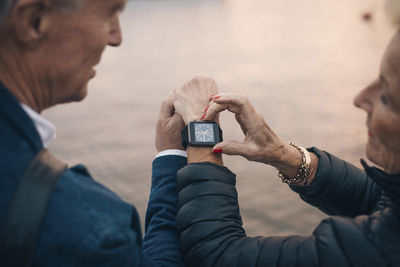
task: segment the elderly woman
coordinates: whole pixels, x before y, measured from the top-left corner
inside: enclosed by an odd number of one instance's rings
[[[181,113],[186,124],[194,120],[218,121],[218,113],[224,110],[233,112],[245,135],[244,142],[227,141],[214,145],[212,154],[210,147],[187,146],[189,165],[177,173],[180,207],[177,218],[177,225],[185,261],[188,266],[366,266],[400,266],[400,28],[391,41],[382,60],[379,76],[355,97],[354,104],[366,112],[368,140],[366,151],[367,157],[385,170],[370,167],[362,160],[365,171],[314,147],[307,150],[292,143],[288,144],[276,135],[245,97],[228,94],[218,94],[214,82],[208,79],[196,78],[177,91],[174,104],[177,112]],[[235,185],[235,175],[222,165],[221,152],[230,155],[240,155],[250,160],[272,165],[280,170],[279,175],[304,201],[333,216],[322,221],[311,236],[255,237],[247,237],[242,225]]]

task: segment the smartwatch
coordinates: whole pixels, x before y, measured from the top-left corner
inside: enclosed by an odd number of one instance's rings
[[[192,121],[181,131],[182,140],[182,144],[185,149],[187,146],[208,147],[212,147],[217,144],[223,141],[222,131],[217,123],[212,121]]]

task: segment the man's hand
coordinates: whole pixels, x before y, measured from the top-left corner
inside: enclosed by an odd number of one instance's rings
[[[160,152],[169,149],[177,149],[184,150],[181,140],[181,132],[184,127],[184,123],[181,115],[176,113],[173,104],[173,100],[174,94],[170,94],[162,103],[159,118],[157,124],[156,135],[156,139],[155,143],[157,151]]]
[[[187,124],[191,121],[196,120],[200,120],[204,114],[206,109],[210,105],[211,96],[218,93],[217,85],[213,79],[201,77],[197,77],[192,80],[184,84],[184,86],[176,91],[173,103],[175,107],[176,112],[182,115],[185,124]]]
[[[192,80],[184,84],[184,86],[176,91],[173,102],[175,107],[176,112],[182,115],[185,124],[187,124],[191,121],[200,120],[205,116],[205,112],[209,106],[212,96],[218,93],[218,90],[215,81],[209,78],[197,77]],[[212,153],[211,148],[205,147],[194,147],[188,146],[187,151],[188,159],[188,163],[201,162],[212,162],[216,164],[223,165],[221,154]],[[213,120],[218,121],[218,117],[214,116]]]

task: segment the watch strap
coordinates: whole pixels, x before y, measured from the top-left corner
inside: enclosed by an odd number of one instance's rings
[[[186,149],[188,145],[189,140],[188,139],[188,126],[187,124],[181,132],[182,146]]]

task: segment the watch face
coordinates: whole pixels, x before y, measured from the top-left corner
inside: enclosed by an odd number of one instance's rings
[[[210,143],[215,142],[214,135],[214,128],[213,124],[207,123],[199,123],[194,125],[194,129],[195,139],[196,142],[201,142]]]

